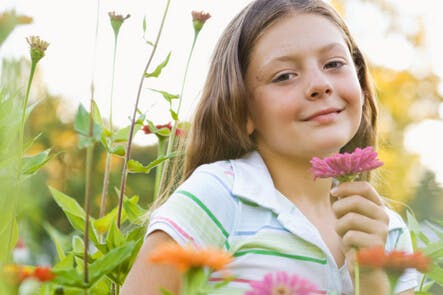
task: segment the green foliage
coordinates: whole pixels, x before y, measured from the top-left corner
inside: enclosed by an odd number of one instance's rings
[[[164,67],[168,64],[171,54],[171,52],[169,52],[169,53],[163,62],[159,64],[153,72],[149,73],[145,73],[145,78],[154,77],[159,77]]]

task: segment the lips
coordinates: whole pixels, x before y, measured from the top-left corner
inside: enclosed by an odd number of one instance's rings
[[[327,108],[314,113],[308,116],[307,118],[303,119],[303,121],[309,121],[314,119],[317,117],[323,116],[336,113],[340,113],[343,109],[339,108],[336,108],[332,107],[333,108]]]

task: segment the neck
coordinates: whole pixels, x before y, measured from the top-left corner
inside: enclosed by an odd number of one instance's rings
[[[281,193],[303,211],[318,211],[323,212],[331,209],[330,197],[329,193],[331,189],[332,179],[318,179],[314,181],[313,176],[309,170],[311,166],[308,159],[289,159],[285,157],[264,151],[259,151],[269,171],[275,186]]]

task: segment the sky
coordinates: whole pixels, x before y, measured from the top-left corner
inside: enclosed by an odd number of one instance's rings
[[[12,33],[0,49],[0,57],[17,58],[29,55],[29,49],[25,39],[28,35],[37,35],[50,43],[45,58],[38,63],[40,77],[52,95],[60,95],[67,99],[67,107],[60,110],[60,117],[67,121],[72,119],[79,102],[88,108],[90,96],[90,83],[94,80],[96,101],[104,117],[109,117],[109,99],[111,94],[112,64],[114,45],[114,36],[107,13],[111,11],[125,15],[132,15],[122,25],[118,41],[113,102],[113,123],[119,126],[129,125],[140,79],[151,49],[143,40],[142,20],[146,16],[147,28],[146,38],[154,41],[167,0],[146,1],[134,0],[108,0],[104,1],[82,0],[0,0],[0,11],[15,9],[18,14],[25,14],[33,17],[33,24],[19,27]],[[180,93],[186,62],[194,35],[191,19],[191,10],[210,12],[212,16],[200,33],[191,62],[183,95],[184,100],[180,115],[183,120],[189,118],[200,94],[208,68],[209,60],[216,42],[225,26],[251,0],[172,0],[164,29],[151,69],[161,62],[171,52],[171,58],[160,78],[145,80],[139,107],[156,125],[170,121],[167,104],[160,95],[154,93],[149,88],[164,90],[174,94]],[[426,49],[418,55],[401,35],[382,36],[388,24],[377,12],[370,3],[360,6],[353,3],[347,12],[347,22],[355,38],[372,63],[387,66],[398,70],[409,69],[418,75],[431,70],[443,80],[443,39],[441,35],[443,23],[439,7],[440,0],[389,0],[403,17],[399,26],[406,31],[415,30],[414,24],[409,20],[418,15],[423,17],[423,23],[426,33]],[[443,135],[443,124],[443,120],[432,120],[410,127],[405,135],[405,143],[409,150],[420,154],[422,163],[436,172],[439,182],[443,184]],[[153,141],[140,134],[134,141],[138,144],[149,144]],[[96,36],[97,14],[98,18],[98,32]],[[439,115],[443,119],[443,106]],[[443,82],[439,91],[443,94]]]

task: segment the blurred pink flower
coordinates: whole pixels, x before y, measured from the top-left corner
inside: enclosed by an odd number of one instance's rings
[[[265,275],[262,281],[254,282],[250,283],[250,286],[254,289],[249,291],[245,292],[245,295],[308,295],[312,293],[317,291],[317,287],[307,280],[303,279],[296,275],[289,276],[286,272],[279,272],[275,273],[269,273]]]
[[[319,178],[324,178],[333,177],[337,178],[340,182],[345,181],[353,180],[359,173],[372,170],[383,165],[383,163],[377,158],[377,154],[371,146],[362,149],[358,148],[352,153],[335,154],[335,155],[321,159],[317,157],[312,158],[310,162],[312,165],[311,172],[314,176],[314,179]]]

